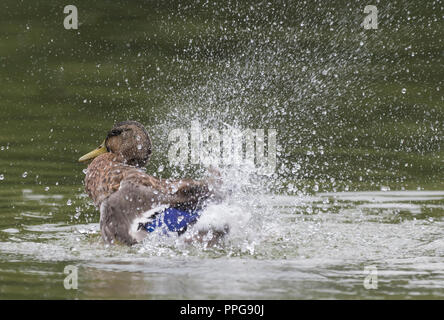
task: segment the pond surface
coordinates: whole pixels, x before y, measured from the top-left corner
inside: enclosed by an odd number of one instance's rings
[[[10,298],[111,298],[211,299],[215,298],[240,299],[385,298],[444,298],[443,282],[444,278],[444,241],[442,237],[444,205],[444,191],[364,192],[324,193],[309,197],[274,196],[255,198],[256,206],[252,212],[245,211],[239,203],[221,204],[214,206],[209,213],[225,216],[228,221],[242,209],[242,217],[232,227],[231,234],[222,248],[207,248],[197,245],[184,245],[178,238],[167,241],[152,241],[132,247],[107,247],[101,242],[97,223],[73,224],[66,221],[54,222],[53,213],[75,215],[75,207],[66,208],[66,200],[70,195],[42,193],[24,189],[21,201],[17,198],[16,207],[22,207],[24,203],[33,203],[41,209],[25,211],[10,218],[21,222],[11,229],[3,223],[0,232],[0,244],[2,296]],[[63,270],[68,264],[78,267],[78,290],[65,290],[63,284]],[[379,287],[373,290],[365,288],[364,281],[370,272],[364,272],[366,267],[376,267]],[[233,212],[227,214],[227,206]]]
[[[325,1],[287,2],[229,1],[222,3],[199,1],[95,1],[79,7],[79,30],[65,30],[63,25],[65,1],[1,1],[0,10],[0,299],[74,298],[203,299],[269,298],[274,299],[444,299],[444,101],[442,93],[444,24],[441,1],[393,1],[378,4],[378,30],[364,30],[361,24],[365,16],[362,1]],[[207,169],[202,165],[173,166],[168,163],[169,132],[180,127],[189,130],[191,121],[198,120],[204,128],[275,129],[277,133],[277,165],[273,174],[261,178],[244,171],[221,168],[224,182],[233,192],[222,203],[206,208],[205,219],[213,224],[229,223],[231,230],[222,247],[211,248],[196,244],[186,245],[181,238],[161,239],[154,237],[132,248],[103,245],[98,228],[99,214],[83,191],[84,167],[76,159],[98,145],[115,122],[129,119],[145,124],[155,147],[147,172],[158,177],[202,177]],[[65,266],[78,267],[78,290],[66,290],[63,285]],[[365,289],[370,269],[377,272],[378,289]]]

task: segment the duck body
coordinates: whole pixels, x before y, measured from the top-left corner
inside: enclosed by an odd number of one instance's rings
[[[122,181],[136,184],[140,184],[157,188],[162,190],[162,186],[158,180],[151,176],[147,175],[143,169],[128,165],[125,164],[122,156],[111,153],[105,153],[94,159],[88,167],[85,179],[85,190],[96,206],[100,206],[103,200],[119,189]]]
[[[162,221],[169,231],[181,234],[186,230],[188,226],[196,222],[204,200],[209,197],[210,192],[207,184],[201,181],[195,181],[187,179],[176,181],[157,179],[147,174],[143,169],[124,164],[120,156],[110,153],[106,153],[94,159],[88,168],[85,179],[85,189],[96,206],[100,208],[100,226],[102,237],[107,243],[118,242],[131,245],[141,241],[152,231],[153,227],[162,227]],[[170,223],[165,222],[173,219],[181,221],[176,228]]]
[[[81,161],[93,159],[88,167],[85,178],[85,190],[95,204],[100,210],[100,227],[103,240],[107,243],[122,243],[130,245],[140,242],[157,228],[161,228],[164,232],[176,232],[180,235],[186,231],[187,227],[197,221],[205,201],[215,196],[210,181],[202,180],[183,179],[179,180],[159,179],[147,174],[144,166],[148,160],[151,153],[151,143],[144,127],[139,123],[132,121],[117,123],[109,133],[102,146],[79,159]]]

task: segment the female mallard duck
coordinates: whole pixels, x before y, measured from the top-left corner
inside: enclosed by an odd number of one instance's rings
[[[150,138],[145,128],[139,123],[135,121],[125,121],[118,123],[109,131],[105,140],[98,148],[83,156],[78,160],[82,162],[93,159],[88,167],[85,179],[85,190],[100,210],[100,226],[102,237],[106,243],[120,242],[131,245],[141,241],[151,232],[159,228],[166,232],[177,232],[179,235],[186,231],[187,226],[196,222],[204,201],[215,195],[210,182],[205,180],[197,181],[189,179],[174,181],[166,179],[158,179],[148,175],[143,168],[147,163],[152,152]]]

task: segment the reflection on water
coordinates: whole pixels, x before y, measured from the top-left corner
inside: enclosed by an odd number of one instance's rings
[[[65,223],[45,223],[39,215],[31,217],[19,228],[5,228],[1,230],[0,257],[2,262],[0,269],[4,284],[17,271],[33,284],[18,293],[12,285],[1,286],[0,293],[2,297],[40,297],[42,288],[53,282],[58,289],[51,289],[47,297],[112,298],[266,298],[290,299],[297,298],[413,298],[418,297],[443,298],[442,284],[444,280],[444,243],[442,236],[444,209],[444,191],[393,191],[388,192],[357,192],[323,193],[308,197],[286,196],[260,196],[256,201],[255,213],[245,222],[233,218],[233,213],[228,216],[232,231],[222,247],[206,248],[199,245],[186,245],[178,239],[158,242],[151,240],[131,248],[114,246],[109,248],[101,242],[97,223],[69,225]],[[68,264],[79,266],[79,289],[75,292],[63,290],[63,267]],[[378,271],[378,290],[368,290],[363,287],[365,266],[376,266]],[[34,201],[58,201],[65,204],[64,196],[46,196],[35,194],[31,197]],[[208,215],[217,211],[222,217],[227,209],[227,205],[216,205]],[[244,222],[244,227],[235,227]],[[234,212],[239,208],[234,204]]]

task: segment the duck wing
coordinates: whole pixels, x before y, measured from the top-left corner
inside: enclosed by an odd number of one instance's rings
[[[155,189],[149,186],[137,185],[130,183],[123,183],[119,190],[115,192],[103,201],[100,208],[100,227],[103,240],[107,243],[120,243],[132,245],[143,240],[146,236],[147,232],[144,228],[140,228],[140,223],[145,224],[157,213],[168,207],[167,199]]]
[[[144,225],[158,213],[169,207],[179,208],[183,210],[195,210],[199,208],[210,193],[205,182],[191,180],[169,181],[156,179],[140,172],[134,172],[134,174],[129,174],[121,181],[119,189],[106,198],[101,204],[100,209],[100,227],[103,240],[107,243],[120,243],[132,245],[141,241],[146,237],[148,233],[144,228],[140,228],[140,224]]]

